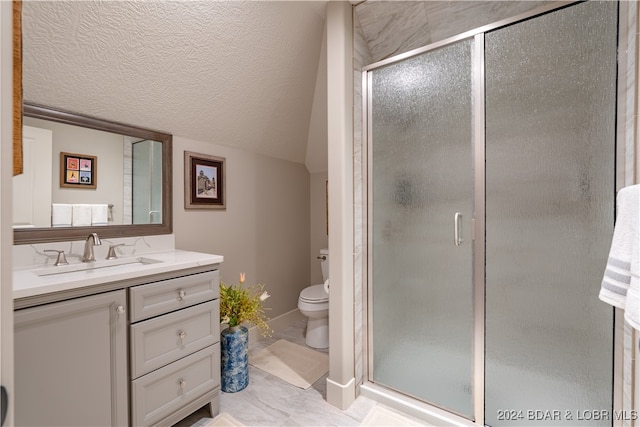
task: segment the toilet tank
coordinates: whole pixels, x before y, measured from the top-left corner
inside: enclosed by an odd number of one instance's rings
[[[329,253],[328,249],[321,249],[320,252],[319,258],[321,261],[322,278],[323,282],[326,281],[329,277]]]

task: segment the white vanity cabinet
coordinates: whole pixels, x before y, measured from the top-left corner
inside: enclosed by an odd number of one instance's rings
[[[219,264],[223,257],[182,251],[152,255],[162,262],[135,267],[125,273],[117,269],[53,274],[41,276],[20,270],[14,272],[15,424],[19,426],[170,426],[207,404],[213,417],[219,413],[220,372],[219,321]],[[48,288],[49,292],[30,291]],[[16,291],[23,296],[16,298]]]
[[[160,425],[171,425],[208,403],[213,417],[219,412],[220,369],[219,328],[219,276],[216,270],[130,287],[130,361],[131,383],[131,424],[137,426]]]
[[[15,311],[15,425],[20,426],[122,426],[128,423],[127,330],[126,289],[113,291],[24,309]]]

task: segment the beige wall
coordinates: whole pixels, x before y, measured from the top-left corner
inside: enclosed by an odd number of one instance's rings
[[[310,184],[309,173],[304,165],[268,157],[250,152],[174,136],[173,157],[173,219],[176,248],[222,255],[224,259],[221,270],[222,281],[236,283],[240,272],[247,272],[247,283],[264,283],[272,296],[266,303],[268,317],[272,318],[297,308],[297,302],[300,290],[308,286],[310,274]],[[205,154],[226,157],[226,210],[184,210],[184,150]]]
[[[310,273],[311,275],[309,284],[317,284],[322,283],[321,263],[317,258],[321,249],[328,249],[327,220],[327,205],[326,201],[327,191],[326,192],[328,173],[317,173],[310,176]]]
[[[113,204],[114,223],[118,224],[122,223],[124,174],[123,151],[123,139],[121,135],[29,117],[24,117],[24,124],[40,128],[52,130],[53,139],[53,160],[51,188],[52,194],[52,203],[94,203]],[[60,152],[66,152],[89,155],[97,157],[97,189],[64,188],[60,186]]]

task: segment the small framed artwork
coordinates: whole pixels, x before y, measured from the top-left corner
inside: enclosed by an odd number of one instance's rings
[[[94,189],[97,187],[97,157],[88,155],[60,152],[60,187]]]
[[[185,209],[226,209],[225,180],[225,158],[185,151],[184,156],[185,164],[184,168],[185,172]]]

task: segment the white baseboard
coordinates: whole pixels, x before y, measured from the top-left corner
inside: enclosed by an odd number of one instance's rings
[[[355,378],[351,378],[346,384],[341,384],[328,378],[327,379],[327,384],[326,399],[328,403],[340,409],[345,410],[355,401],[356,395]]]

